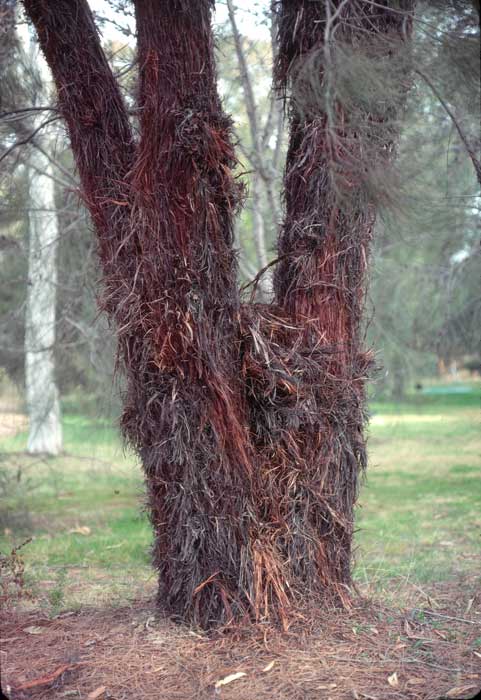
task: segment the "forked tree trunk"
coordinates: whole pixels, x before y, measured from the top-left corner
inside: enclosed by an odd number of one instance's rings
[[[60,107],[66,119],[86,201],[96,227],[104,276],[104,307],[117,326],[119,360],[128,378],[122,426],[125,436],[142,458],[155,537],[154,559],[159,572],[159,602],[166,610],[206,626],[248,613],[257,619],[278,618],[287,623],[290,604],[310,594],[330,593],[347,602],[352,534],[352,514],[359,474],[365,460],[363,429],[364,380],[370,359],[359,347],[359,324],[373,211],[367,204],[344,204],[333,181],[332,150],[324,109],[307,93],[308,110],[291,105],[291,139],[285,180],[286,218],[280,242],[281,263],[276,274],[276,305],[240,305],[231,224],[240,197],[231,172],[235,163],[229,121],[222,111],[216,91],[209,0],[135,0],[138,37],[140,142],[135,145],[118,87],[103,55],[86,0],[24,0],[58,87]],[[278,82],[293,84],[297,69],[312,51],[321,49],[327,33],[322,1],[284,0],[279,7]],[[392,37],[399,38],[405,17],[382,10],[370,17],[371,3],[336,1],[328,7],[346,9],[350,27],[384,34],[384,49]],[[323,83],[319,67],[313,83]],[[347,142],[356,138],[346,125]],[[344,39],[359,39],[353,29]]]
[[[146,474],[152,520],[156,537],[154,548],[155,563],[159,570],[159,599],[170,610],[208,624],[239,612],[239,604],[246,601],[244,583],[238,579],[249,550],[253,470],[241,389],[236,320],[240,311],[236,263],[233,248],[233,216],[241,194],[231,172],[235,162],[230,120],[223,114],[217,93],[210,17],[211,3],[205,0],[159,3],[155,0],[135,0],[140,78],[139,98],[141,137],[132,173],[133,230],[137,232],[139,252],[130,265],[138,265],[135,274],[126,268],[126,279],[136,279],[130,291],[134,306],[124,350],[128,376],[128,391],[122,425],[127,438],[138,448]]]
[[[235,162],[230,120],[223,114],[217,94],[210,21],[211,3],[207,0],[135,1],[138,34],[140,142],[135,146],[119,90],[103,54],[86,0],[26,0],[25,6],[38,31],[40,41],[57,83],[60,107],[66,119],[82,182],[84,198],[96,225],[104,277],[103,306],[116,323],[120,359],[128,379],[121,429],[140,455],[146,476],[149,504],[155,536],[154,561],[159,570],[159,600],[170,611],[208,625],[238,614],[248,606],[249,574],[243,573],[250,563],[250,531],[255,509],[252,496],[253,464],[241,390],[238,330],[239,298],[231,221],[241,195],[232,173]]]

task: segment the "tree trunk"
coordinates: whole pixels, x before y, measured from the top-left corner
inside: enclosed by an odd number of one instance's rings
[[[54,348],[55,342],[56,284],[56,254],[58,239],[58,228],[51,165],[46,157],[34,148],[30,156],[28,170],[29,192],[28,233],[29,238],[28,281],[25,334],[25,379],[29,421],[28,452],[32,454],[44,453],[57,456],[62,448],[62,433],[58,392],[55,380]]]
[[[360,349],[359,329],[367,252],[373,220],[373,208],[361,203],[346,205],[333,183],[331,123],[308,89],[309,110],[291,104],[291,138],[285,181],[286,217],[279,246],[281,259],[276,278],[276,305],[240,305],[231,222],[240,197],[232,173],[235,162],[230,121],[222,112],[216,88],[209,0],[135,0],[138,42],[140,142],[135,144],[117,85],[104,57],[86,0],[39,0],[24,0],[57,84],[60,106],[67,123],[87,205],[96,226],[104,277],[103,307],[116,323],[120,363],[128,377],[121,428],[142,459],[155,538],[153,559],[159,571],[159,603],[168,611],[206,626],[248,614],[257,619],[279,618],[286,624],[290,603],[326,591],[347,602],[352,534],[352,512],[360,469],[364,466],[364,381],[371,357]],[[322,8],[331,4],[286,0],[280,4],[278,82],[292,84],[296,60],[322,46],[329,29]],[[391,23],[398,39],[401,20],[385,9],[369,17],[371,3],[341,1],[334,7],[356,9],[347,27],[358,21],[368,35],[379,21],[379,34]],[[355,134],[346,127],[346,141],[356,143]],[[344,180],[353,176],[340,168]]]
[[[264,214],[262,210],[262,201],[261,182],[266,192],[267,202],[274,226],[278,226],[278,206],[274,194],[274,178],[277,162],[275,154],[273,163],[267,163],[265,157],[268,132],[272,126],[274,114],[277,118],[276,109],[277,101],[273,97],[264,130],[262,130],[254,95],[254,91],[245,53],[243,40],[237,25],[236,14],[236,9],[232,0],[227,0],[227,6],[239,68],[239,77],[245,99],[247,116],[249,125],[251,148],[246,154],[254,172],[250,193],[252,217],[252,230],[258,265],[259,270],[264,269],[268,263],[265,241],[265,225]],[[272,270],[268,269],[259,279],[258,288],[260,299],[267,303],[272,299]],[[277,128],[279,132],[281,123],[278,118]],[[276,49],[273,45],[273,54]]]
[[[305,391],[306,398],[295,406],[298,426],[278,442],[278,450],[294,453],[300,473],[284,502],[285,542],[293,567],[306,589],[335,592],[344,601],[351,578],[351,548],[354,529],[353,510],[357,497],[360,474],[367,464],[364,436],[365,406],[364,386],[372,357],[361,348],[360,326],[366,285],[366,270],[375,211],[363,181],[364,173],[377,165],[386,171],[395,131],[394,110],[384,113],[376,104],[358,107],[354,116],[337,96],[336,41],[341,40],[374,60],[390,57],[393,64],[410,29],[413,1],[400,2],[396,11],[362,2],[285,0],[279,3],[279,49],[275,73],[279,89],[289,97],[290,135],[284,182],[285,218],[279,241],[280,262],[275,274],[275,298],[282,312],[301,328],[298,341],[304,352],[318,362],[318,372]]]
[[[137,0],[138,57],[141,73],[139,102],[141,138],[131,180],[139,243],[137,284],[131,293],[137,295],[139,306],[133,319],[125,349],[129,386],[122,424],[129,441],[137,446],[145,469],[155,536],[154,554],[159,573],[159,599],[167,609],[207,625],[238,614],[247,600],[246,583],[242,582],[244,560],[248,560],[250,523],[253,517],[250,494],[254,477],[239,372],[237,316],[239,312],[236,265],[233,247],[233,214],[241,195],[231,173],[235,162],[230,120],[223,114],[217,93],[210,19],[211,3],[204,0],[159,3],[154,0]],[[134,322],[143,324],[142,330],[135,330]]]
[[[25,379],[29,428],[27,451],[31,454],[41,454],[58,455],[62,448],[62,431],[58,390],[56,385],[54,355],[56,319],[56,300],[58,227],[52,166],[46,155],[32,145],[27,166],[29,208],[28,213],[28,235],[29,245],[27,295],[25,326]],[[26,65],[31,67],[37,83],[33,88],[36,95],[35,104],[43,104],[46,91],[40,64],[41,59],[32,41],[28,38],[23,42]],[[43,118],[41,114],[32,123],[33,130],[41,124]],[[47,140],[43,139],[44,148],[50,148]]]
[[[405,398],[406,370],[405,362],[402,356],[395,354],[391,362],[391,372],[392,376],[391,385],[391,392],[392,398],[396,401],[400,401]]]
[[[260,177],[256,174],[252,178],[251,195],[251,207],[253,227],[253,236],[259,270],[264,269],[268,264],[268,260],[265,242],[265,235],[264,216],[262,210],[262,200],[260,188]],[[268,302],[272,297],[272,274],[269,268],[259,280],[259,287],[260,295],[263,301]]]
[[[59,0],[53,9],[49,0],[25,0],[25,6],[36,27],[58,88],[60,107],[67,123],[86,201],[96,226],[104,275],[103,307],[116,322],[120,361],[128,378],[121,429],[140,455],[145,473],[154,534],[154,562],[159,571],[159,599],[168,611],[207,625],[238,615],[249,607],[250,524],[256,511],[251,494],[254,473],[241,387],[238,332],[239,298],[231,221],[241,195],[232,173],[235,162],[230,120],[223,114],[217,93],[210,22],[211,3],[207,0],[174,0],[168,3],[145,0],[135,1],[138,35],[140,142],[135,146],[119,90],[103,54],[90,10],[85,0]]]

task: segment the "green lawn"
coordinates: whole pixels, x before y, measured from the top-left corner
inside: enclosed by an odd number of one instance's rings
[[[366,482],[360,496],[358,515],[358,560],[356,575],[360,581],[372,583],[393,594],[407,581],[420,585],[444,579],[463,572],[479,572],[481,560],[481,446],[480,413],[481,397],[479,389],[470,393],[447,395],[437,394],[419,398],[403,405],[373,404],[370,431],[370,465]]]
[[[22,549],[28,586],[32,591],[35,605],[41,604],[50,612],[87,603],[123,602],[155,587],[155,577],[149,566],[150,527],[142,507],[142,477],[133,457],[124,454],[115,430],[103,421],[76,415],[64,416],[65,456],[44,461],[21,454],[26,441],[25,433],[3,440],[1,447],[0,485],[7,494],[0,511],[0,550],[3,554],[30,535],[33,540]],[[480,386],[474,392],[453,394],[436,393],[415,398],[403,404],[377,403],[371,406],[372,418],[369,430],[370,468],[359,499],[356,579],[394,600],[407,582],[422,587],[462,572],[478,572],[481,558],[481,437],[479,429]]]

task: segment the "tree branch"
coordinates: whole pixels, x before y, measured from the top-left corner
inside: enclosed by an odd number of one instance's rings
[[[67,169],[42,146],[38,141],[34,140],[33,143],[34,147],[42,153],[50,162],[55,168],[59,170],[62,175],[68,179],[62,185],[68,188],[73,186],[77,188],[79,183],[68,169]]]
[[[58,112],[58,108],[47,106],[42,107],[42,106],[37,107],[31,106],[32,107],[21,108],[0,113],[0,120],[9,122],[12,121],[16,121],[24,118],[24,115],[34,112],[40,112],[45,111],[54,112]]]
[[[273,174],[271,168],[267,167],[264,159],[263,144],[266,140],[266,134],[260,136],[260,128],[254,94],[243,46],[242,38],[237,25],[233,0],[227,0],[228,13],[233,35],[236,53],[239,65],[240,78],[245,99],[252,144],[252,150],[248,157],[254,168],[262,180],[265,188],[269,207],[275,224],[278,224],[279,216],[277,203],[273,188]],[[261,248],[265,251],[264,231],[256,227],[256,238],[261,240]],[[264,267],[264,261],[259,257],[259,264]],[[266,125],[267,130],[270,118],[269,115]],[[275,105],[271,102],[271,111]],[[276,100],[274,94],[272,99]]]
[[[478,182],[481,186],[481,161],[476,156],[475,152],[461,126],[455,116],[452,110],[443,98],[433,83],[423,72],[418,69],[414,69],[414,72],[420,76],[429,87],[452,121],[467,152],[472,162]]]
[[[34,139],[34,138],[44,127],[53,122],[59,119],[58,115],[43,122],[35,129],[31,132],[25,137],[17,141],[10,146],[0,157],[0,163],[10,155],[11,151],[12,152],[19,147],[27,144]]]
[[[263,170],[261,151],[261,142],[259,136],[259,129],[256,105],[248,68],[242,44],[242,39],[237,26],[234,7],[232,0],[227,0],[229,18],[233,34],[236,53],[239,65],[240,77],[246,102],[246,108],[255,158],[258,160],[257,167],[259,171]]]
[[[58,90],[60,110],[66,121],[87,204],[101,238],[111,236],[114,230],[117,237],[122,235],[121,219],[125,218],[128,193],[127,175],[132,165],[134,154],[134,143],[127,115],[118,86],[101,46],[99,36],[87,0],[57,0],[54,4],[47,0],[24,0],[25,9],[37,30],[41,48],[50,67]]]

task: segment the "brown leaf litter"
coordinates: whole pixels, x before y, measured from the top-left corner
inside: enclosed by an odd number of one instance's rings
[[[2,613],[2,687],[11,700],[58,700],[66,698],[100,698],[104,700],[218,700],[387,700],[432,700],[473,697],[481,687],[481,670],[478,657],[481,634],[481,596],[476,591],[476,581],[472,580],[460,588],[452,583],[438,584],[433,594],[437,602],[435,610],[430,607],[410,607],[405,610],[392,610],[379,603],[358,599],[352,610],[302,610],[287,633],[269,624],[246,625],[207,634],[160,617],[149,601],[137,601],[130,606],[106,609],[86,609],[49,619],[42,611]],[[42,635],[32,635],[24,631],[30,627],[42,627]]]

